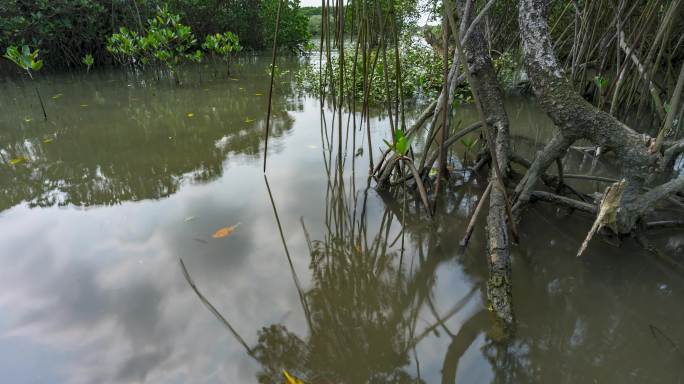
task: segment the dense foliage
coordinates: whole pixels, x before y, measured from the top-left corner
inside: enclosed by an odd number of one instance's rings
[[[193,49],[198,43],[190,27],[181,23],[179,16],[170,12],[167,7],[163,7],[153,18],[149,19],[145,35],[141,35],[124,27],[121,28],[119,33],[113,34],[108,40],[107,49],[123,63],[129,63],[133,66],[145,66],[149,64],[166,67],[175,77],[177,68],[182,62],[199,62],[203,56],[202,50]]]
[[[431,48],[423,44],[413,41],[404,41],[399,51],[401,71],[401,96],[405,98],[421,96],[434,96],[441,90],[443,75],[443,63]],[[396,62],[394,50],[388,50],[387,55],[387,68],[389,88],[385,87],[385,61],[382,56],[376,58],[376,53],[371,54],[368,61],[373,69],[367,78],[371,85],[369,90],[368,99],[370,103],[378,104],[386,101],[388,96],[392,99],[396,97],[398,84],[394,76],[396,69]],[[339,62],[338,58],[332,58],[330,66],[323,64],[322,73],[317,62],[312,62],[305,66],[296,74],[296,78],[303,90],[317,95],[330,93],[337,88],[339,68]],[[359,56],[355,72],[353,60],[346,60],[344,67],[344,93],[348,95],[353,94],[357,100],[364,100],[364,77],[361,58]],[[465,100],[468,96],[460,91],[458,97]]]
[[[147,35],[145,20],[154,16],[158,9],[168,6],[169,12],[180,15],[180,21],[191,29],[196,37],[228,32],[238,35],[243,46],[250,49],[257,50],[270,47],[278,2],[274,0],[104,0],[2,0],[0,4],[0,50],[5,51],[7,47],[27,45],[33,49],[39,49],[47,67],[77,67],[84,66],[83,60],[86,55],[91,55],[95,64],[110,63],[113,57],[106,50],[107,38],[124,27],[132,34]],[[299,3],[290,1],[281,16],[281,30],[279,46],[291,51],[301,51],[309,38],[307,18],[299,13]]]
[[[308,23],[308,18],[300,12],[300,0],[290,0],[288,1],[283,1],[280,14],[280,21],[277,41],[279,46],[286,48],[294,52],[304,52],[311,36],[309,32]],[[264,37],[268,45],[272,45],[273,38],[275,31],[275,22],[280,0],[261,0]]]

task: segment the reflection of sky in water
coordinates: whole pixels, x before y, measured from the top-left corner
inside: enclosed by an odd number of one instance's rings
[[[250,138],[248,130],[211,132],[220,117],[204,123],[202,133],[211,136],[210,146],[200,142],[186,158],[216,169],[217,165],[198,154],[202,148],[228,149],[219,153],[220,164],[206,183],[184,174],[176,192],[159,200],[126,201],[110,206],[29,208],[25,202],[0,212],[0,365],[1,381],[11,383],[56,382],[80,383],[119,382],[207,383],[254,382],[259,367],[196,297],[183,278],[177,259],[182,257],[199,288],[250,345],[256,344],[258,329],[279,322],[306,341],[308,330],[280,240],[257,154],[230,150],[231,138],[246,137],[250,148],[258,147],[262,125],[254,126],[260,133]],[[620,378],[662,375],[666,383],[677,377],[678,360],[648,334],[648,324],[659,324],[673,340],[684,340],[676,308],[683,284],[643,261],[643,256],[628,244],[619,250],[596,242],[587,258],[578,262],[573,256],[590,223],[587,218],[568,220],[551,208],[532,209],[523,225],[522,246],[514,248],[515,305],[520,327],[518,337],[508,350],[522,375],[515,381],[501,372],[515,371],[501,359],[494,359],[486,333],[487,319],[474,324],[473,342],[466,345],[458,362],[457,381],[471,383],[516,382],[584,382],[595,377],[606,383],[624,365],[644,365],[641,372],[626,371]],[[299,221],[302,217],[313,240],[325,239],[326,178],[321,151],[319,104],[317,100],[294,101],[288,109],[291,122],[270,145],[268,176],[294,265],[305,288],[312,287],[309,250]],[[453,258],[468,212],[476,200],[465,194],[442,230],[443,243],[426,256],[441,260],[428,277],[434,280],[430,297],[438,313],[444,314],[474,286],[482,288],[485,269],[482,231],[475,232],[467,253],[458,259]],[[427,383],[440,382],[446,352],[454,342],[440,327],[416,346],[422,379]],[[515,99],[510,109],[511,120],[530,140],[515,143],[522,151],[549,140],[538,111]],[[483,292],[478,289],[462,310],[445,322],[454,335],[483,309]],[[372,189],[368,202],[369,237],[374,236],[386,206]],[[417,235],[426,232],[427,222],[414,223],[407,237],[407,262],[418,270]],[[434,315],[423,306],[417,317],[418,332],[435,323]],[[366,171],[365,156],[358,158],[356,189],[362,195]],[[214,230],[241,222],[229,238],[211,239]],[[404,369],[413,376],[418,368],[412,357]],[[681,247],[681,237],[668,237],[672,248]],[[469,122],[473,111],[463,107],[460,117]],[[581,156],[574,160],[580,170],[590,166]],[[194,132],[183,126],[178,131],[190,140]],[[387,238],[394,239],[399,234],[396,221]],[[240,116],[224,124],[240,124],[244,117]],[[142,154],[140,158],[156,163],[159,159]],[[181,152],[163,159],[183,158]]]
[[[211,184],[186,185],[168,199],[127,202],[112,207],[31,209],[20,205],[0,213],[1,262],[7,267],[0,268],[0,330],[2,334],[0,368],[5,382],[103,382],[116,381],[223,382],[227,377],[246,382],[254,381],[255,366],[190,290],[179,269],[178,258],[182,257],[200,287],[251,344],[255,342],[256,332],[261,326],[281,322],[297,333],[304,334],[296,292],[286,271],[286,264],[258,160],[230,156],[223,176]],[[277,204],[298,213],[282,218],[298,270],[306,271],[309,258],[297,222],[301,214],[313,229],[321,218],[319,209],[324,185],[321,181],[320,149],[309,148],[318,137],[301,128],[288,138],[287,148],[275,140],[269,166],[270,180]],[[242,222],[233,236],[223,239],[210,239],[217,228]],[[304,116],[301,121],[317,128],[318,116],[314,113],[310,122]]]

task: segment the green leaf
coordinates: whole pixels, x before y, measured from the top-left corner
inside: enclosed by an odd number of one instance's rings
[[[42,60],[38,60],[38,61],[31,63],[31,67],[33,71],[37,71],[41,69],[43,65],[43,61]]]

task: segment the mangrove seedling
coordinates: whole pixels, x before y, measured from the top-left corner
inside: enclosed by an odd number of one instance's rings
[[[15,46],[11,46],[7,47],[4,57],[8,59],[24,70],[25,70],[31,80],[33,80],[32,71],[39,71],[43,66],[43,61],[38,59],[39,49],[32,51],[27,45],[23,45],[21,51]],[[47,117],[42,98],[36,85],[35,90],[39,100],[45,120],[47,120]]]
[[[608,80],[607,78],[602,76],[603,75],[598,75],[594,77],[594,82],[598,90],[599,96],[598,103],[598,107],[601,108],[603,104],[603,101],[605,92],[608,85]]]
[[[291,72],[288,70],[284,70],[286,71],[281,70],[279,66],[277,65],[273,68],[271,64],[269,64],[269,66],[265,71],[270,77],[272,71],[274,76],[274,77],[279,79],[285,76]]]
[[[86,54],[82,59],[82,62],[85,66],[86,64],[87,72],[88,73],[94,63],[94,59],[92,55],[89,53],[90,54]]]
[[[180,83],[177,67],[184,62],[200,62],[204,54],[199,50],[192,50],[197,41],[190,27],[181,23],[180,16],[169,11],[167,7],[158,9],[154,18],[148,20],[147,34],[141,35],[122,27],[119,33],[112,34],[107,40],[107,50],[122,62],[129,61],[133,67],[144,67],[149,64],[165,67],[176,82]]]
[[[396,129],[394,136],[394,143],[391,143],[384,139],[385,144],[396,154],[400,156],[405,156],[409,150],[413,137],[409,137],[400,129]]]
[[[460,140],[461,144],[463,145],[465,149],[464,156],[464,163],[467,162],[468,156],[477,143],[478,143],[479,139],[478,137],[468,136]]]
[[[234,53],[239,52],[242,48],[239,43],[239,39],[237,35],[231,32],[226,32],[222,34],[219,33],[207,35],[203,44],[201,46],[213,56],[217,57],[226,62],[228,75],[230,75],[230,66],[231,58]]]

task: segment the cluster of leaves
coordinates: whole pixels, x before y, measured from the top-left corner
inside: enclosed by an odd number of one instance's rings
[[[110,63],[112,58],[107,49],[108,38],[120,25],[139,34],[145,34],[145,20],[154,16],[159,7],[167,6],[170,11],[181,16],[182,21],[199,37],[229,31],[241,37],[241,44],[246,48],[261,49],[270,47],[278,0],[63,0],[2,0],[0,4],[0,47],[26,45],[41,48],[41,55],[50,67],[75,67],[83,65],[82,59],[87,54],[92,55],[94,63]],[[281,36],[279,45],[293,51],[303,48],[309,37],[305,18],[300,14],[298,2],[287,2],[287,8],[281,15]]]
[[[92,55],[93,54],[88,53],[82,58],[82,62],[87,68],[88,73],[90,69],[94,64],[94,59]]]
[[[400,156],[405,156],[410,148],[412,142],[415,136],[411,137],[407,135],[400,129],[396,129],[394,135],[394,139],[392,144],[386,140],[383,140],[390,150],[392,150],[396,154]]]
[[[32,78],[31,71],[39,71],[43,66],[43,61],[38,59],[39,50],[37,49],[33,51],[27,46],[23,45],[21,51],[15,46],[11,46],[7,48],[4,57],[8,59],[27,72],[28,76]]]
[[[203,44],[202,47],[209,52],[225,60],[229,60],[231,53],[238,52],[243,48],[240,45],[238,36],[231,32],[226,32],[224,33],[218,33],[207,35]]]
[[[200,62],[204,54],[198,49],[192,50],[196,45],[197,41],[190,27],[180,22],[180,16],[169,11],[168,6],[159,9],[154,18],[148,20],[148,27],[145,35],[141,35],[124,27],[120,27],[120,32],[109,37],[106,48],[123,63],[128,62],[132,65],[144,66],[150,64],[162,65],[175,74],[177,67],[184,62]]]

